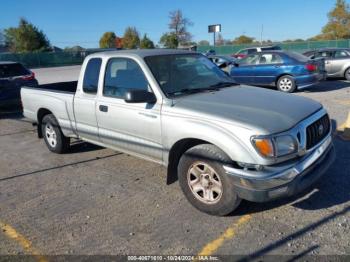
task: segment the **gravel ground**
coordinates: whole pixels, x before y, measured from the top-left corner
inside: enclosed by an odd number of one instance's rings
[[[62,155],[50,154],[42,140],[37,139],[34,128],[16,112],[2,112],[0,116],[0,222],[8,224],[29,241],[33,248],[46,255],[64,254],[99,255],[131,254],[196,255],[210,242],[214,247],[211,252],[215,255],[250,255],[253,259],[268,255],[308,255],[312,254],[333,255],[350,254],[350,142],[335,138],[337,159],[325,176],[307,193],[289,199],[260,204],[244,201],[235,213],[226,217],[213,217],[197,211],[184,198],[177,182],[166,186],[166,170],[161,166],[120,153],[88,144],[76,142],[69,153]],[[330,80],[308,90],[298,92],[297,95],[306,96],[319,101],[326,107],[332,119],[339,125],[344,122],[350,109],[350,83],[340,80]],[[79,67],[40,69],[34,70],[41,84],[59,81],[71,81],[77,79]],[[0,231],[0,254],[26,254],[30,253],[18,240]],[[246,222],[239,224],[241,218],[247,218]]]

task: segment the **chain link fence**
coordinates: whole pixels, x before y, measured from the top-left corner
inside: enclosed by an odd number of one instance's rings
[[[302,53],[308,50],[323,48],[350,48],[350,39],[345,40],[338,40],[316,41],[311,41],[280,43],[273,43],[273,45],[279,45],[282,49],[287,50],[294,51]],[[215,50],[217,54],[227,55],[228,54],[233,54],[244,48],[250,47],[257,46],[257,44],[250,44],[248,45],[240,45],[214,46],[216,47],[210,46],[198,46],[197,49],[198,52],[205,52],[211,49]]]
[[[58,52],[48,52],[26,53],[0,53],[0,61],[14,61],[22,63],[28,68],[49,67],[59,66],[76,65],[82,64],[83,61],[86,56],[92,53],[110,50],[112,49],[89,49],[84,51],[64,52],[66,51]],[[350,48],[350,39],[348,40],[313,41],[294,42],[286,43],[273,43],[279,45],[282,49],[294,51],[302,53],[308,50],[323,48],[332,48],[336,47],[343,48]],[[226,55],[233,54],[242,49],[256,45],[240,45],[218,46],[215,47],[211,46],[198,46],[197,51],[200,52],[206,52],[207,50],[214,49],[216,53]]]

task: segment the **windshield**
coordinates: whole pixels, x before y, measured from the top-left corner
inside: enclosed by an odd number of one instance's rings
[[[211,90],[234,85],[234,81],[221,70],[205,56],[198,54],[178,54],[174,55],[163,55],[146,57],[145,60],[159,84],[163,92],[169,97],[186,94]]]

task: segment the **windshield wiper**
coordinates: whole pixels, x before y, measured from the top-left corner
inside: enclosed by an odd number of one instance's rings
[[[219,82],[210,86],[210,88],[219,88],[228,87],[236,85],[239,85],[235,82],[227,81],[223,81]]]
[[[198,93],[208,91],[218,91],[219,89],[220,88],[213,86],[211,86],[207,88],[186,88],[178,90],[173,92],[169,92],[168,94],[170,95],[174,95],[191,94]]]

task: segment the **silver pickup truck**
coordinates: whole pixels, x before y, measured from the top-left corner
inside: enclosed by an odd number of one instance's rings
[[[314,183],[325,172],[335,158],[331,134],[331,124],[328,114],[321,104],[303,97],[264,89],[235,84],[231,79],[206,57],[195,52],[157,49],[159,50],[135,50],[104,52],[90,55],[84,61],[77,85],[57,90],[23,87],[21,91],[24,115],[38,126],[38,136],[44,139],[49,150],[56,153],[62,153],[69,149],[70,138],[76,138],[153,161],[167,167],[168,183],[178,179],[185,196],[195,207],[210,214],[223,215],[230,213],[237,207],[242,199],[261,202],[292,195],[305,189]]]

